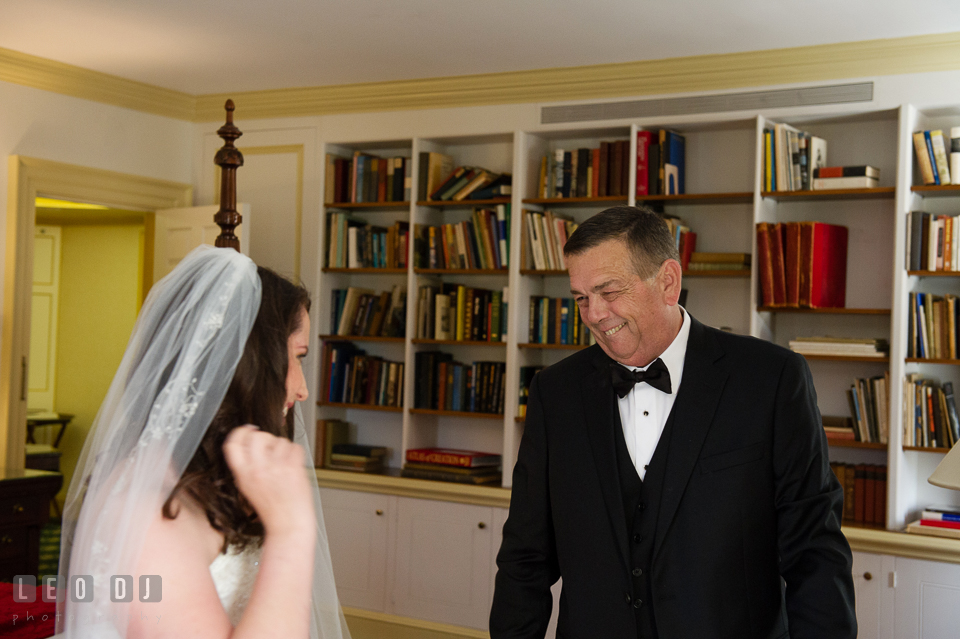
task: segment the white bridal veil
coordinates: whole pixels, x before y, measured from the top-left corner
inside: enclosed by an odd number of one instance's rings
[[[232,249],[201,247],[190,253],[171,273],[154,286],[142,308],[120,366],[86,440],[69,488],[63,515],[60,572],[67,580],[63,590],[70,589],[70,576],[87,575],[93,576],[92,602],[73,603],[70,596],[58,604],[57,630],[67,637],[125,637],[127,613],[123,603],[110,603],[110,576],[133,575],[135,593],[138,577],[135,573],[148,525],[181,477],[224,398],[260,307],[261,287],[255,263]],[[318,531],[314,568],[312,638],[333,639],[350,638],[337,598],[317,483],[312,480]],[[313,461],[299,409],[295,421],[295,440],[307,450],[307,472],[313,473]]]

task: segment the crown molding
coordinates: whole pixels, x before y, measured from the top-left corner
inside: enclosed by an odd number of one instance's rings
[[[0,48],[0,81],[4,81],[56,93],[177,119],[191,121],[195,118],[196,96],[159,87],[7,49]]]
[[[960,32],[727,54],[705,55],[622,63],[411,80],[213,94],[194,96],[0,48],[0,80],[187,121],[206,122],[222,120],[224,100],[231,97],[240,107],[237,115],[247,120],[316,115],[575,100],[727,90],[739,88],[960,69]]]

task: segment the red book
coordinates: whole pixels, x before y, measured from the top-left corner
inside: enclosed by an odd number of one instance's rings
[[[770,238],[770,252],[772,264],[773,288],[773,306],[786,306],[786,286],[785,271],[784,248],[784,232],[785,228],[782,222],[768,227]]]
[[[875,514],[875,523],[882,526],[886,526],[886,509],[887,477],[887,468],[883,465],[878,465],[876,473],[877,475],[877,486],[875,495],[876,503],[874,514]]]
[[[649,147],[652,141],[652,132],[648,131],[638,131],[637,136],[637,141],[636,186],[636,196],[639,198],[649,194]]]
[[[846,273],[848,232],[847,227],[816,222],[800,222],[801,244],[799,304],[813,308],[841,308],[845,306]]]
[[[612,157],[610,165],[608,167],[608,178],[609,182],[607,194],[611,196],[620,196],[624,194],[622,180],[624,160],[623,148],[619,141],[616,141],[611,144],[611,153]]]
[[[771,306],[774,300],[773,285],[773,274],[769,235],[769,223],[762,222],[757,224],[757,251],[759,267],[759,276],[761,291],[762,306]]]
[[[609,195],[609,184],[610,148],[610,142],[600,142],[598,186],[597,197],[603,197]]]
[[[469,468],[487,466],[498,466],[501,462],[501,456],[496,454],[465,450],[438,448],[425,448],[421,449],[409,449],[406,453],[406,462],[425,463]]]
[[[446,386],[447,366],[447,362],[439,362],[437,369],[437,410],[445,410],[446,402]],[[417,461],[409,459],[409,450],[408,453],[408,461]]]
[[[947,528],[951,529],[960,530],[960,522],[947,521],[927,519],[921,519],[920,521],[921,525],[942,528]]]
[[[864,508],[864,523],[875,523],[876,489],[876,476],[875,465],[865,465],[865,485]]]
[[[790,307],[799,307],[800,259],[800,224],[796,222],[786,222],[785,227],[784,260],[785,272],[786,305]]]
[[[599,197],[600,173],[600,148],[591,149],[592,178],[591,191],[591,197]]]
[[[862,464],[855,465],[854,486],[854,521],[858,523],[865,523],[865,504],[866,482],[866,465]]]
[[[697,236],[695,232],[689,231],[681,234],[680,247],[681,266],[683,270],[687,269],[693,252],[695,251]]]

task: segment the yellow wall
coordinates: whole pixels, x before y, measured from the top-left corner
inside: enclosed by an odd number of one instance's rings
[[[62,502],[86,436],[119,365],[136,318],[139,302],[143,225],[117,225],[63,226],[60,300],[55,403],[56,411],[76,414],[60,445],[62,453],[61,468],[64,474],[64,486],[58,498]]]

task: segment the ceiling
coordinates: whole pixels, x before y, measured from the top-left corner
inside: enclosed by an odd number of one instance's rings
[[[220,0],[0,0],[0,47],[195,95],[227,92],[360,83],[562,67],[770,49],[960,31],[960,0],[669,0],[479,0],[456,2],[449,0]]]

